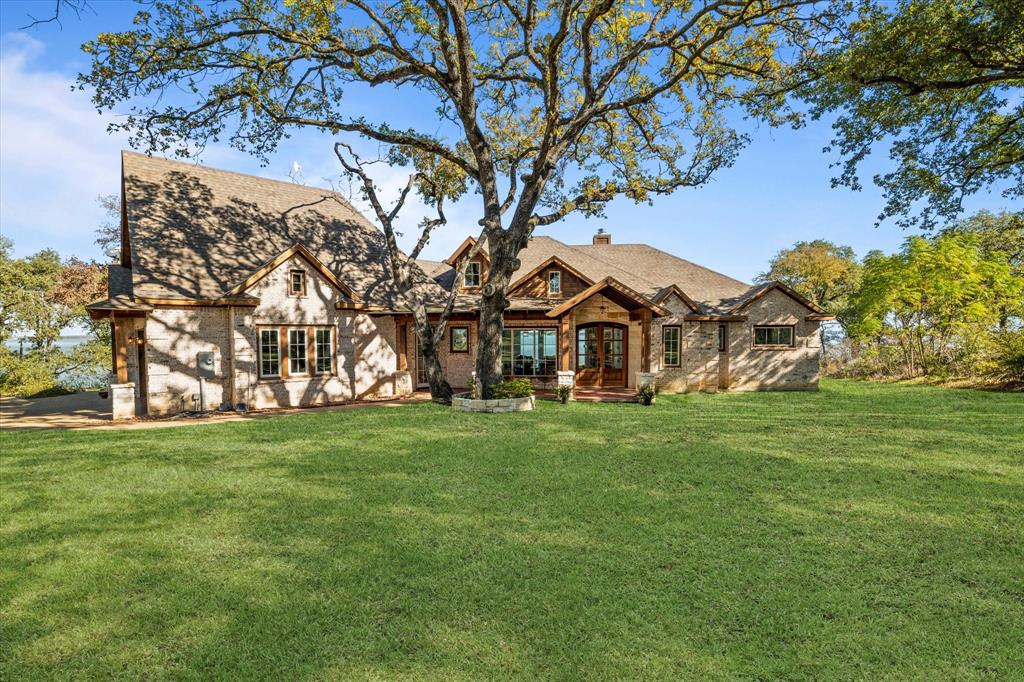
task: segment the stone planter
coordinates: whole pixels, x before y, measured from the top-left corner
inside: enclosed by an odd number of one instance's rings
[[[469,412],[496,413],[527,411],[534,409],[534,395],[520,398],[506,398],[485,400],[472,398],[469,393],[459,393],[452,396],[452,408],[457,411]]]

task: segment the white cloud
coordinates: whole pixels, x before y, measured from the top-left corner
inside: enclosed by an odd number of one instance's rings
[[[71,90],[75,79],[65,74],[39,69],[34,65],[44,48],[42,43],[23,33],[4,34],[0,62],[0,221],[4,235],[14,240],[16,253],[23,254],[47,247],[56,248],[65,255],[98,256],[98,248],[93,245],[93,231],[104,215],[96,202],[97,195],[117,192],[119,187],[119,150],[124,141],[106,134],[106,122],[89,103],[87,93]]]

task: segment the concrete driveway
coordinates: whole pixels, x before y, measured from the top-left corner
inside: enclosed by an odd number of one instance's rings
[[[102,399],[94,392],[47,398],[27,399],[0,397],[0,429],[75,429],[79,428],[120,429],[158,428],[249,420],[305,412],[335,411],[377,407],[393,407],[429,401],[429,394],[417,393],[406,398],[298,408],[285,408],[261,411],[244,414],[211,412],[199,418],[180,416],[161,419],[141,419],[118,421],[112,420],[110,399]]]
[[[101,399],[96,392],[84,392],[61,396],[31,399],[4,397],[0,399],[0,428],[75,428],[92,427],[112,424],[111,415],[111,400]]]

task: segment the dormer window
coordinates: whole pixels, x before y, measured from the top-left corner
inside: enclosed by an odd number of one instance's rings
[[[549,295],[554,295],[561,294],[561,271],[553,270],[548,273],[548,291]]]
[[[306,273],[302,270],[291,270],[289,274],[289,296],[304,297],[306,294]]]
[[[471,262],[467,264],[465,275],[464,285],[467,287],[479,287],[481,283],[481,264],[478,262]]]

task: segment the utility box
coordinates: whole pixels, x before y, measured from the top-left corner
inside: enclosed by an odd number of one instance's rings
[[[199,377],[206,379],[215,378],[215,353],[211,351],[209,352],[201,352],[197,353],[197,364]]]

